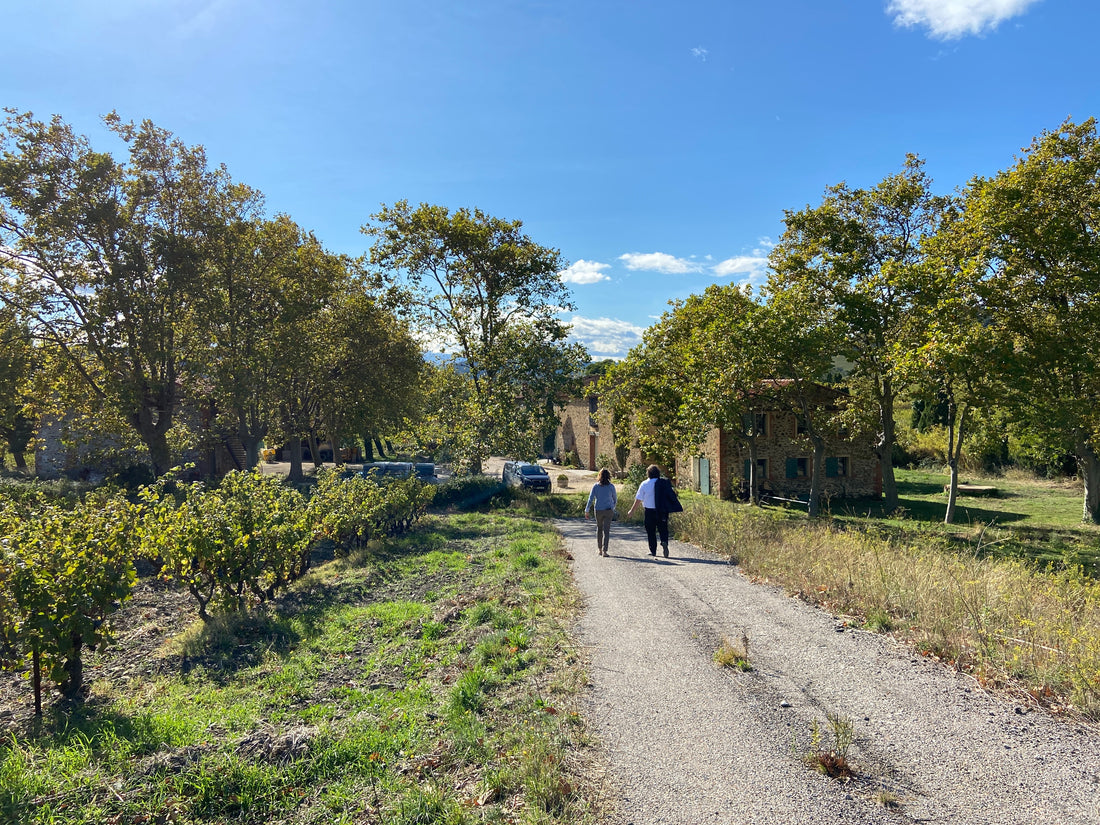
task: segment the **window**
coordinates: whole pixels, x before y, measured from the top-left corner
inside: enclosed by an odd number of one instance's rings
[[[752,432],[752,434],[758,437],[766,437],[770,434],[769,417],[769,413],[757,413],[743,415],[742,425],[746,433]]]
[[[594,415],[598,412],[598,396],[592,395],[588,396],[588,400],[589,414]]]
[[[765,479],[769,478],[768,471],[768,459],[764,458],[757,459],[757,479]],[[744,479],[748,482],[750,471],[750,462],[747,458],[744,462]]]
[[[804,479],[809,477],[810,461],[809,457],[791,457],[786,460],[786,479]]]
[[[845,456],[843,457],[830,457],[826,458],[826,477],[833,478],[844,478],[849,477],[849,458]]]
[[[755,417],[755,431],[758,436],[766,437],[770,434],[769,417],[767,413],[758,413]]]

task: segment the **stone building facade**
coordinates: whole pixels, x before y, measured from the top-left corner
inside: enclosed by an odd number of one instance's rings
[[[757,413],[758,430],[756,453],[762,492],[765,496],[803,500],[808,497],[813,469],[813,447],[801,428],[801,418],[789,406]],[[745,494],[749,472],[749,447],[740,434],[714,428],[696,450],[678,457],[671,470],[679,487],[723,498],[739,498]],[[574,452],[583,468],[596,469],[601,455],[610,457],[613,469],[624,472],[633,464],[647,463],[637,446],[633,446],[620,463],[616,454],[609,411],[600,408],[598,396],[591,391],[585,397],[570,399],[563,407],[555,439],[556,457]],[[827,435],[822,492],[829,498],[878,498],[882,492],[881,469],[869,435],[852,437],[840,430]],[[835,407],[841,393],[825,387],[818,387],[815,400],[820,408]]]

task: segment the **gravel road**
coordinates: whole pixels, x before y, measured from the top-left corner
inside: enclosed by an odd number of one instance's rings
[[[574,559],[574,576],[588,603],[578,630],[590,657],[591,684],[585,713],[607,753],[607,790],[617,807],[618,825],[656,825],[666,823],[972,823],[983,825],[1071,825],[1100,822],[1100,732],[983,692],[971,679],[915,655],[887,637],[839,627],[838,619],[769,587],[750,583],[727,561],[673,540],[670,559],[650,558],[641,527],[614,523],[609,558],[597,556],[594,522],[581,519],[556,523]],[[810,749],[810,725],[815,719],[827,731],[826,713],[846,715],[854,722],[854,743],[848,755],[859,775],[846,783],[808,770],[800,757]],[[738,640],[746,634],[753,671],[746,673],[716,666],[712,656],[725,638]],[[897,807],[883,807],[881,800],[897,799]]]

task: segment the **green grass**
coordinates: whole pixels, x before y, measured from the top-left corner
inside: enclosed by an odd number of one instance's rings
[[[585,680],[567,633],[578,604],[558,538],[549,527],[520,514],[530,510],[522,502],[514,509],[430,518],[411,536],[314,570],[272,613],[199,624],[155,653],[157,666],[127,682],[95,682],[88,703],[68,713],[55,707],[39,725],[25,723],[0,744],[0,822],[44,823],[355,823],[596,822],[598,789],[587,782],[581,763],[589,743],[572,703]]]
[[[1021,559],[1043,566],[1062,568],[1080,567],[1090,576],[1100,576],[1100,527],[1082,522],[1083,491],[1079,482],[1041,480],[1020,475],[988,477],[973,475],[960,476],[960,482],[997,487],[997,496],[957,497],[954,525],[943,525],[946,508],[945,484],[950,480],[945,474],[933,471],[896,469],[900,508],[893,514],[885,514],[880,503],[831,502],[829,509],[837,522],[863,526],[867,522],[893,535],[918,539],[924,536],[946,539],[960,550],[981,556]]]

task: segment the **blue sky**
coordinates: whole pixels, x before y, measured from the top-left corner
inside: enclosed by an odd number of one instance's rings
[[[0,103],[44,117],[57,113],[100,146],[109,145],[98,118],[113,109],[126,119],[152,119],[266,195],[268,211],[286,213],[335,251],[360,254],[370,243],[358,230],[380,206],[402,200],[479,208],[500,218],[521,219],[533,240],[558,249],[572,265],[562,276],[571,283],[577,309],[564,315],[594,357],[621,356],[672,301],[703,290],[709,283],[760,282],[769,245],[781,235],[783,211],[818,203],[827,185],[870,186],[899,169],[908,151],[921,155],[939,193],[1006,168],[1040,131],[1097,114],[1100,95],[1096,54],[1100,4],[1093,0],[692,0],[679,1],[521,0],[106,0],[39,0],[5,4],[5,70],[0,73]]]

